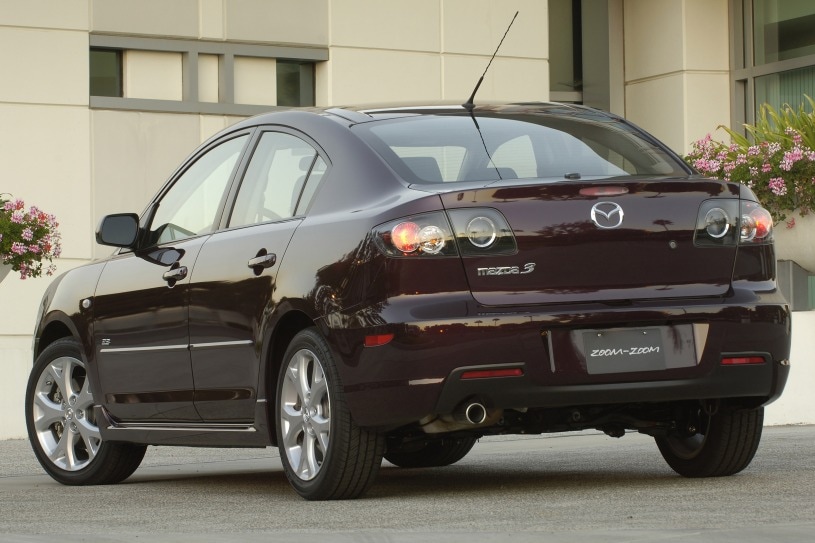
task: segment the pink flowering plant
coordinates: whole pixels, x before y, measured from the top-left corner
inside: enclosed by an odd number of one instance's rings
[[[796,112],[789,105],[778,111],[766,104],[761,109],[760,118],[756,125],[744,125],[750,139],[725,127],[720,127],[730,135],[732,143],[728,145],[711,138],[710,134],[692,144],[692,151],[684,158],[688,163],[704,175],[729,181],[738,181],[750,187],[762,203],[771,213],[776,222],[785,221],[790,213],[797,212],[803,216],[815,210],[815,113],[805,111],[802,105]],[[794,227],[794,217],[786,221],[789,228]],[[810,106],[815,110],[815,102],[807,96]]]
[[[57,229],[59,225],[54,215],[46,213],[34,206],[26,209],[23,200],[6,200],[0,193],[0,263],[10,265],[13,270],[20,273],[20,278],[38,277],[43,274],[52,275],[56,269],[52,259],[59,257],[61,252],[60,235]]]

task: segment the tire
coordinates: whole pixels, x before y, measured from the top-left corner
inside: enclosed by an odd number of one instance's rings
[[[353,421],[346,404],[336,364],[327,343],[313,327],[296,334],[289,346],[283,360],[277,384],[276,429],[281,460],[288,480],[297,493],[309,500],[353,499],[361,496],[369,487],[377,476],[384,450],[384,436],[380,433],[359,428]]]
[[[477,438],[471,437],[461,437],[459,438],[449,438],[433,439],[422,443],[418,448],[414,446],[400,447],[393,450],[388,450],[384,456],[387,461],[401,468],[415,468],[438,467],[452,465],[466,456],[477,442]]]
[[[753,459],[761,439],[764,409],[738,409],[722,406],[710,413],[701,408],[691,418],[691,425],[699,431],[654,438],[663,457],[671,468],[682,476],[693,478],[727,476],[735,474],[746,468]]]
[[[93,394],[79,343],[72,338],[63,338],[46,347],[36,360],[27,385],[25,412],[29,439],[38,461],[52,478],[65,485],[92,485],[117,483],[129,477],[140,465],[147,446],[103,441],[95,418]]]

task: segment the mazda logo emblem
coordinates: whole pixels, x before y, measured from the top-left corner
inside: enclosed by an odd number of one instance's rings
[[[599,202],[592,206],[590,216],[592,221],[598,228],[605,229],[611,229],[619,227],[623,222],[624,214],[623,210],[619,204],[612,202]]]

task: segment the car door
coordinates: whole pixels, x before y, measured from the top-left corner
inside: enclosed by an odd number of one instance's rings
[[[262,366],[263,333],[278,300],[274,298],[277,270],[317,183],[326,169],[326,162],[312,145],[297,135],[276,130],[261,132],[242,180],[225,230],[210,237],[202,247],[192,278],[190,296],[190,334],[192,366],[195,383],[195,406],[204,420],[226,423],[252,422],[259,400],[264,396],[258,392],[259,371]]]
[[[193,402],[194,387],[190,363],[188,317],[189,282],[193,267],[201,249],[220,219],[227,189],[250,135],[243,134],[209,147],[186,167],[150,207],[142,219],[143,231],[139,250],[122,252],[107,263],[100,277],[94,301],[94,339],[97,351],[96,360],[104,404],[110,414],[120,421],[169,421],[180,422],[201,421]]]

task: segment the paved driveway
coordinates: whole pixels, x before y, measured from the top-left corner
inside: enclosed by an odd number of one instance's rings
[[[62,487],[43,474],[25,441],[0,441],[0,541],[50,541],[62,543],[77,541],[297,541],[321,539],[327,541],[450,542],[556,542],[709,541],[743,543],[762,541],[811,541],[815,532],[815,426],[766,428],[764,439],[754,462],[744,473],[728,478],[694,480],[677,477],[662,460],[651,438],[633,433],[618,440],[592,433],[483,439],[461,463],[442,469],[402,470],[385,463],[376,484],[363,500],[315,503],[303,501],[288,487],[275,450],[150,448],[141,468],[124,484],[99,487]]]

